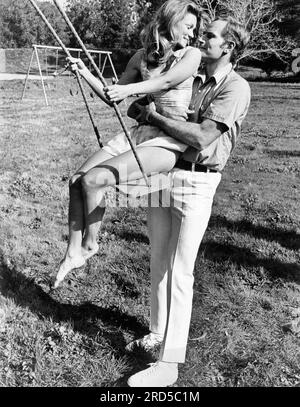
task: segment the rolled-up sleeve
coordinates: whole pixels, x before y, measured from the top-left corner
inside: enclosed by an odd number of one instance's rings
[[[242,116],[247,112],[249,106],[251,94],[249,84],[245,81],[238,81],[238,85],[232,81],[227,84],[209,106],[202,114],[202,118],[206,118],[225,124],[227,127],[229,129],[233,127],[237,119]]]

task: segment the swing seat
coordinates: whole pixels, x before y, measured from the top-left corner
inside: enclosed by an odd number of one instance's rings
[[[146,185],[144,178],[139,179],[116,185],[116,189],[123,194],[129,197],[137,198],[155,192],[165,189],[169,186],[170,181],[167,172],[160,173],[154,174],[148,177],[149,186]]]

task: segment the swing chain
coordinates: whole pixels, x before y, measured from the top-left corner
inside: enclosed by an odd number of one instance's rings
[[[59,71],[57,69],[53,74],[53,76],[56,77],[61,75],[66,71],[68,70],[69,66],[69,64],[66,64],[63,69]]]

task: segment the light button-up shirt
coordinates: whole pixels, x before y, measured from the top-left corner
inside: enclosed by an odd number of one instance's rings
[[[194,162],[207,166],[209,168],[222,171],[236,142],[241,130],[241,124],[245,117],[249,107],[251,94],[248,82],[233,70],[232,64],[228,64],[211,77],[206,80],[205,72],[199,73],[195,79],[193,94],[190,109],[196,111],[190,116],[189,121],[201,123],[206,118],[225,124],[228,130],[222,134],[208,146],[200,150],[190,147],[183,153],[182,157],[185,161]]]

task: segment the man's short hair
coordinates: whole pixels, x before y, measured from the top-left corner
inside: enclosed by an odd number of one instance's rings
[[[230,61],[234,64],[238,62],[244,51],[250,39],[250,34],[242,23],[238,22],[234,17],[221,15],[215,18],[215,21],[219,20],[227,22],[227,23],[223,30],[222,35],[226,42],[230,42],[231,41],[235,43],[235,46],[231,55]]]

